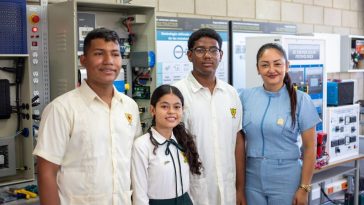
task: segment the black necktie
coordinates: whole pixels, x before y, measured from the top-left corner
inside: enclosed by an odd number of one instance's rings
[[[174,139],[170,139],[163,142],[164,143],[159,143],[158,141],[154,139],[155,141],[158,145],[162,145],[167,144],[166,146],[165,155],[170,155],[172,159],[174,169],[175,177],[175,181],[176,185],[175,189],[176,195],[176,200],[178,196],[178,192],[177,190],[178,186],[177,181],[177,172],[175,162],[172,154],[169,147],[172,143],[177,149],[177,156],[179,168],[180,175],[180,179],[182,194],[184,193],[183,186],[182,174],[181,167],[180,159],[178,150],[181,150],[179,151],[184,152],[184,150],[182,146],[177,143]],[[152,138],[154,138],[151,131],[149,129],[149,133]]]

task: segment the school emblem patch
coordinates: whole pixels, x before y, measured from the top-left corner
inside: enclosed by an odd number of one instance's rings
[[[185,152],[181,152],[182,155],[184,159],[184,163],[187,163],[188,162],[187,155],[186,156]]]
[[[130,126],[131,124],[133,119],[132,114],[128,113],[125,113],[125,116],[129,124]]]
[[[232,118],[236,118],[237,109],[235,108],[230,108],[230,113],[231,111]]]
[[[278,120],[277,118],[277,125],[282,126],[284,125],[284,119],[283,118],[279,118]]]

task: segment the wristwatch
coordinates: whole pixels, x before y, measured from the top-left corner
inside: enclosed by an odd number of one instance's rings
[[[312,190],[312,186],[309,184],[300,184],[299,188],[305,190],[303,191],[310,192]]]

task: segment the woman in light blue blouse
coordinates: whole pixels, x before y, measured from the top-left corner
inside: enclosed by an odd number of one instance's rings
[[[247,147],[246,153],[247,157],[246,174],[246,193],[248,205],[296,205],[307,204],[308,197],[308,193],[311,189],[310,185],[314,167],[315,159],[315,125],[320,122],[320,119],[310,97],[305,93],[294,89],[288,74],[289,66],[285,51],[280,45],[273,43],[262,45],[257,54],[257,69],[258,73],[263,79],[263,86],[244,90],[240,95],[244,110],[243,128],[245,132]],[[301,156],[299,139],[300,135],[302,139],[303,153],[303,160],[301,160]]]

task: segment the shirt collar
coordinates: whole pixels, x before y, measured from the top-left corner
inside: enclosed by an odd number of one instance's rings
[[[101,101],[102,101],[99,96],[95,93],[87,83],[85,80],[83,80],[80,87],[79,88],[81,92],[80,92],[82,96],[86,99],[86,101],[88,104],[92,102],[93,100],[97,99]],[[122,102],[122,94],[118,92],[114,85],[113,87],[114,91],[113,93],[114,93],[113,99],[114,98],[118,101]]]
[[[262,88],[265,94],[266,93],[268,96],[273,97],[278,97],[284,93],[286,88],[286,86],[284,83],[283,85],[278,91],[274,92],[266,90],[265,89],[263,85]]]
[[[113,94],[114,92],[114,96],[113,96],[117,101],[122,102],[123,96],[123,94],[118,91],[114,85],[113,87],[114,91]]]
[[[192,90],[193,92],[197,92],[199,90],[205,88],[196,80],[197,79],[193,76],[192,71],[188,74],[187,78],[188,80],[191,84]],[[224,86],[223,88],[222,83],[218,78],[216,78],[216,82],[215,89],[219,89],[224,90]]]
[[[153,136],[153,137],[159,144],[163,144],[167,139],[163,136],[157,131],[152,127],[151,129]],[[172,134],[171,139],[175,140],[176,141],[177,141],[172,131]]]

